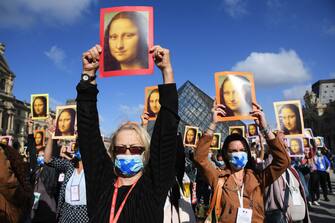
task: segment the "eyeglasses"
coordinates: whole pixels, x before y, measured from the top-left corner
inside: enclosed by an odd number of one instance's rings
[[[114,152],[116,155],[121,154],[125,154],[128,148],[128,150],[129,150],[131,154],[136,155],[140,155],[144,152],[145,148],[140,146],[128,146],[130,147],[124,146],[115,146],[114,148]]]

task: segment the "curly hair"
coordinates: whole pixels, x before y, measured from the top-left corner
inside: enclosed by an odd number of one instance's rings
[[[18,151],[11,147],[6,145],[0,144],[0,150],[4,150],[3,151],[10,163],[10,166],[14,174],[18,181],[17,187],[12,199],[11,200],[13,205],[21,211],[21,221],[24,216],[29,216],[30,212],[33,202],[33,190],[29,180],[29,169],[27,164],[23,160]]]

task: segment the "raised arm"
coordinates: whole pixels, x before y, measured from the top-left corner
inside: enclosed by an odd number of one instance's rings
[[[210,151],[210,146],[213,136],[213,134],[216,128],[216,125],[218,121],[218,115],[223,116],[224,116],[225,113],[223,105],[217,105],[215,101],[212,109],[213,115],[213,120],[206,132],[201,138],[197,146],[194,154],[194,158],[197,163],[201,168],[201,170],[206,178],[208,183],[212,188],[216,188],[216,187],[218,180],[218,171],[208,159],[209,149]]]
[[[177,130],[179,121],[178,110],[178,98],[172,67],[170,61],[170,57],[169,50],[162,48],[159,46],[154,46],[150,51],[158,68],[161,70],[164,84],[158,86],[160,98],[159,100],[161,107],[156,120],[152,135],[150,147],[150,159],[147,167],[144,173],[146,176],[151,178],[153,184],[152,186],[156,194],[160,200],[164,200],[170,187],[171,187],[175,174],[175,164],[177,144]]]
[[[111,186],[111,182],[115,177],[112,162],[108,155],[100,133],[98,112],[97,107],[97,99],[98,91],[95,78],[96,76],[96,72],[99,66],[99,56],[102,51],[101,46],[97,45],[84,53],[82,57],[83,71],[82,79],[77,86],[77,121],[78,133],[79,147],[82,158],[85,174],[86,185],[88,204],[90,210],[94,209],[93,205],[98,205],[97,201],[100,191],[100,189],[106,186]],[[89,78],[85,81],[84,75]]]
[[[37,160],[36,153],[35,142],[33,132],[33,121],[30,115],[27,122],[28,128],[28,134],[27,149],[29,153],[29,162],[30,170],[32,173],[36,170],[37,166]]]
[[[286,148],[283,141],[283,136],[284,136],[282,132],[278,132],[277,136],[275,136],[269,127],[266,120],[265,115],[259,104],[253,103],[253,112],[251,112],[251,115],[256,118],[255,123],[259,126],[260,130],[267,142],[269,146],[270,152],[273,158],[271,164],[265,168],[263,172],[260,174],[262,182],[264,188],[270,185],[278,178],[282,175],[289,166],[291,162],[290,158],[286,152]]]

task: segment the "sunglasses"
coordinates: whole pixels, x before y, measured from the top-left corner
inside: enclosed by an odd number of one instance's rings
[[[123,146],[115,146],[114,148],[114,152],[116,155],[121,154],[125,154],[127,150],[129,150],[131,154],[136,155],[140,155],[144,152],[145,148],[140,146],[129,146],[131,147]]]

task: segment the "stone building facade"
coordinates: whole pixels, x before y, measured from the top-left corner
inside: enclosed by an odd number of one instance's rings
[[[305,105],[303,109],[304,118],[304,122],[305,128],[312,128],[313,132],[315,136],[320,136],[324,137],[325,145],[335,153],[335,78],[330,80],[320,80],[312,85],[312,91],[306,91],[304,97]]]
[[[10,69],[6,60],[4,56],[5,50],[4,44],[0,43],[0,135],[9,135],[13,136],[14,140],[14,146],[18,149],[22,149],[24,145],[26,136],[26,122],[29,115],[30,109],[30,104],[19,100],[15,98],[13,94],[13,90],[15,75]]]

